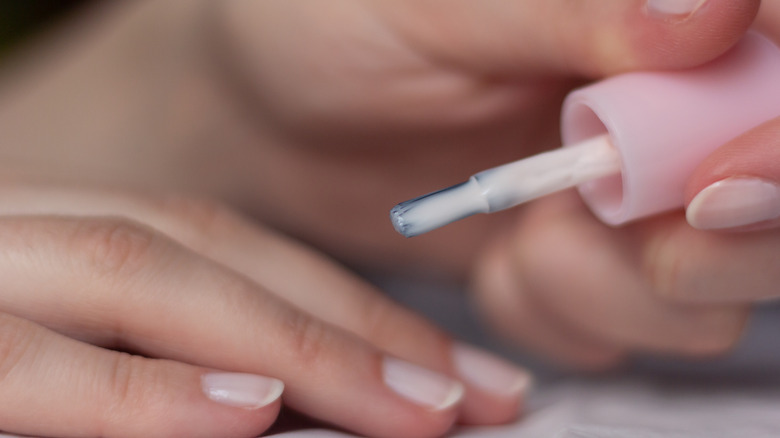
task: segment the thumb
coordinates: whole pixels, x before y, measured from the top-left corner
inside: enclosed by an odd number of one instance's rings
[[[689,181],[686,192],[688,222],[697,229],[762,229],[780,226],[780,118],[776,118],[748,132],[724,145],[711,155],[702,163]]]
[[[591,77],[599,77],[623,71],[641,69],[672,69],[690,67],[713,59],[733,45],[751,25],[758,11],[760,0],[515,0],[492,0],[476,2],[469,0],[432,0],[424,2],[379,2],[386,9],[382,15],[414,46],[446,64],[489,75],[519,75],[555,73]]]

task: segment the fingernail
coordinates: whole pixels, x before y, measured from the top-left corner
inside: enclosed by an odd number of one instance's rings
[[[647,0],[646,5],[647,10],[650,15],[657,16],[661,18],[676,18],[683,19],[691,16],[703,6],[707,0]]]
[[[462,384],[448,377],[425,368],[391,357],[385,357],[383,367],[384,381],[387,386],[403,397],[415,403],[436,411],[448,409],[461,401],[464,394],[464,388]]]
[[[520,397],[530,388],[532,380],[530,374],[513,365],[507,361],[496,356],[464,344],[458,344],[453,347],[453,358],[456,369],[465,381],[485,391],[504,397]]]
[[[248,409],[257,409],[270,404],[280,397],[285,386],[280,380],[251,374],[239,373],[209,373],[202,376],[202,388],[207,397],[221,404]]]
[[[694,227],[700,229],[725,229],[739,227],[758,223],[780,217],[780,186],[772,182],[757,178],[742,178],[736,177],[723,180],[710,185],[699,193],[688,206],[686,215],[689,223]]]

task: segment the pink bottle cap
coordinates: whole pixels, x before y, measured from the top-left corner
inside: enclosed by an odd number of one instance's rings
[[[563,144],[573,144],[607,132],[621,157],[622,169],[620,174],[588,182],[579,186],[582,197],[598,217],[607,224],[616,225],[684,206],[684,187],[689,177],[698,165],[718,147],[748,130],[780,115],[780,49],[763,36],[751,33],[725,55],[699,68],[675,72],[639,72],[620,75],[571,92],[564,103],[562,118]]]

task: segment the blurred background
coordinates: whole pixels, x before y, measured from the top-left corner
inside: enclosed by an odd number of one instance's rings
[[[0,0],[0,63],[25,40],[30,38],[39,32],[54,25],[86,4],[89,0]]]

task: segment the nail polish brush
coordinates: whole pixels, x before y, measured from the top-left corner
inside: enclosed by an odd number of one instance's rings
[[[618,75],[574,91],[564,100],[561,122],[564,147],[477,173],[463,183],[398,204],[391,211],[390,216],[396,231],[407,237],[412,237],[475,214],[496,212],[566,188],[576,187],[585,202],[597,217],[607,224],[615,226],[684,206],[684,185],[696,167],[718,147],[746,131],[780,115],[780,49],[758,33],[750,33],[726,54],[707,64],[688,70],[665,72],[635,72]]]

